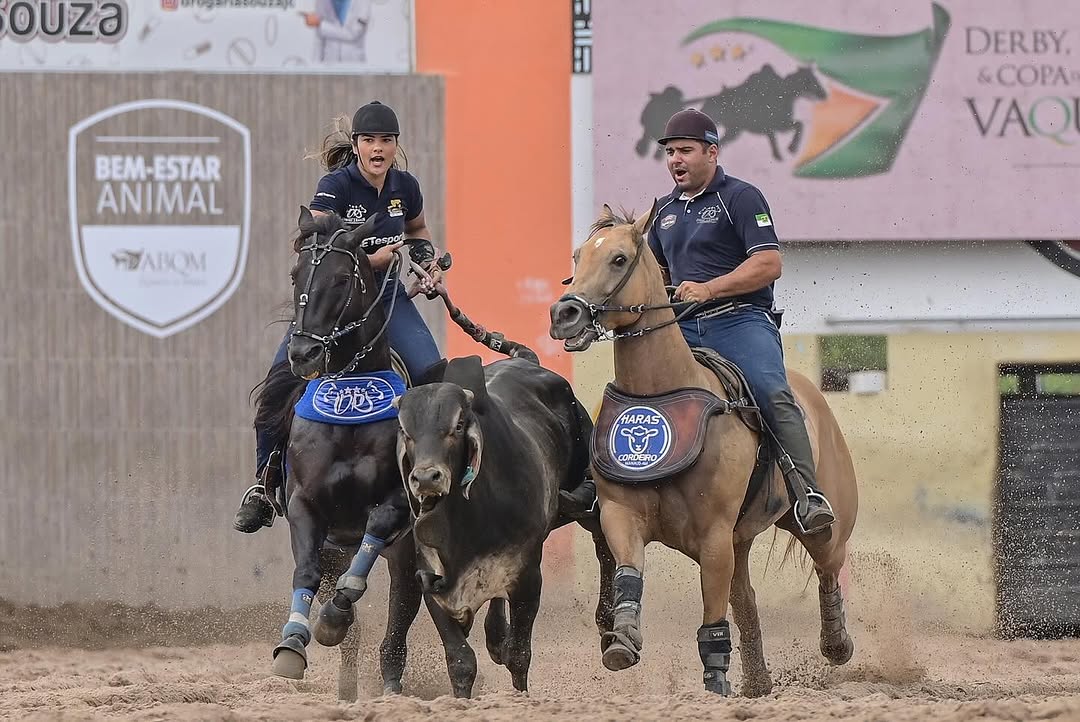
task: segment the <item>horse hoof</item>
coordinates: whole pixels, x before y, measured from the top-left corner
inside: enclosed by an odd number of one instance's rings
[[[290,636],[275,648],[272,669],[275,676],[298,680],[303,680],[307,665],[306,651],[301,641],[296,636]]]
[[[383,695],[399,695],[404,691],[400,681],[391,681],[391,682],[384,683]]]
[[[607,646],[602,655],[602,663],[609,671],[620,671],[631,667],[638,663],[640,659],[640,655],[635,651],[618,640],[612,640]]]
[[[313,629],[313,636],[321,645],[330,647],[340,644],[345,638],[354,619],[353,610],[351,606],[346,610],[339,609],[334,603],[330,602],[322,606]]]
[[[854,650],[854,644],[852,639],[846,633],[840,645],[833,647],[829,647],[822,643],[821,651],[823,655],[832,665],[837,666],[845,664],[852,658]]]
[[[745,678],[741,688],[741,696],[748,698],[756,698],[766,696],[772,692],[773,687],[773,683],[770,677],[766,677],[763,679],[757,679]]]
[[[729,681],[725,678],[714,679],[704,683],[705,691],[727,697],[731,695],[732,689]]]

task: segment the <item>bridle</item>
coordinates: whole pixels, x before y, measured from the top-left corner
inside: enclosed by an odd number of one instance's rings
[[[378,294],[358,319],[342,327],[341,322],[349,308],[356,290],[362,295],[368,291],[360,272],[359,256],[354,252],[334,245],[336,238],[347,231],[339,228],[324,243],[320,243],[318,231],[313,234],[311,243],[300,248],[298,252],[302,257],[304,253],[310,253],[312,270],[298,302],[298,311],[291,336],[307,338],[316,341],[322,346],[324,355],[324,368],[327,378],[336,379],[353,371],[362,359],[367,356],[385,333],[392,317],[397,294],[393,295],[383,325],[376,333],[341,371],[331,374],[329,368],[331,351],[342,337],[362,327],[379,304],[391,278],[395,277],[402,261],[400,251],[394,251],[394,259],[387,270]],[[325,335],[318,335],[303,329],[303,321],[316,268],[331,251],[347,255],[352,260],[353,272],[348,294],[331,332]]]
[[[646,251],[644,234],[639,234],[635,246],[635,254],[618,283],[605,297],[600,303],[593,303],[578,294],[565,294],[558,300],[578,302],[588,311],[590,318],[590,327],[597,335],[597,340],[612,340],[642,336],[670,325],[676,324],[699,309],[703,305],[699,302],[672,302],[661,304],[609,305],[609,303],[626,285],[640,261],[642,254]],[[641,315],[649,310],[680,309],[672,319],[656,325],[630,331],[609,330],[600,323],[599,315],[606,312],[626,312]],[[614,227],[614,222],[597,229]],[[674,288],[668,287],[669,292]]]

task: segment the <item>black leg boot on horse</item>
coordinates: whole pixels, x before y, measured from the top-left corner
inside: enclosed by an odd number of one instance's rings
[[[774,421],[772,431],[781,449],[780,467],[795,498],[794,516],[799,527],[807,534],[815,534],[826,530],[835,522],[835,515],[829,501],[817,486],[815,468],[812,451],[804,420],[791,392],[783,392],[774,395],[769,400],[772,406]]]

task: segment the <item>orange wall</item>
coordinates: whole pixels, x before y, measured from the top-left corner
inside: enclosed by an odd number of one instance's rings
[[[446,92],[446,239],[438,239],[454,255],[454,267],[448,275],[448,287],[455,302],[474,321],[534,348],[544,365],[571,379],[572,362],[559,345],[548,338],[548,307],[561,293],[560,280],[570,273],[568,236],[571,230],[570,135],[571,7],[565,0],[415,0],[417,72],[444,76]],[[481,353],[486,363],[499,358],[448,324],[448,356]],[[525,279],[539,279],[548,285],[540,285]]]

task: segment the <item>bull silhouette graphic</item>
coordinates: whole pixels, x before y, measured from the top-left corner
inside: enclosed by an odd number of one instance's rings
[[[650,440],[659,435],[660,430],[655,428],[651,429],[647,429],[642,426],[636,426],[632,428],[624,428],[620,430],[620,435],[626,438],[631,452],[634,454],[644,454],[647,452]]]

